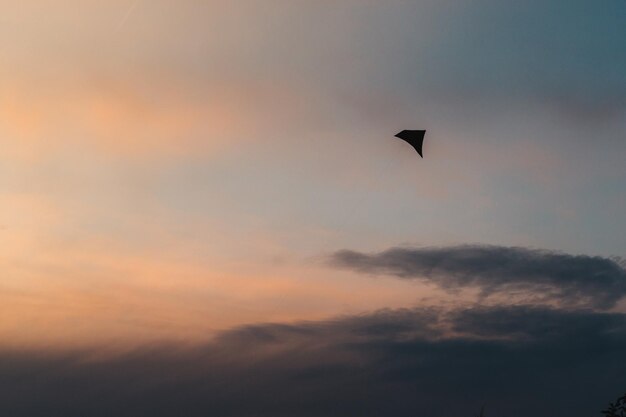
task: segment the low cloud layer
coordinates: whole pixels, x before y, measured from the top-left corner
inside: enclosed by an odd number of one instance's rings
[[[524,292],[536,300],[556,301],[565,306],[582,305],[599,309],[611,309],[626,293],[626,270],[616,261],[608,258],[574,255],[518,247],[478,246],[467,245],[435,248],[392,248],[379,253],[369,254],[347,250],[339,251],[332,255],[330,261],[332,265],[365,273],[393,275],[402,279],[414,279],[433,283],[448,290],[472,287],[479,288],[485,296],[497,293]]]
[[[289,416],[293,417],[362,416],[467,416],[475,414],[484,402],[489,415],[528,416],[544,417],[558,415],[577,417],[594,415],[625,388],[626,315],[584,311],[561,311],[542,308],[517,307],[513,308],[486,308],[445,312],[431,309],[391,310],[321,322],[253,325],[224,333],[210,344],[197,348],[145,348],[113,357],[99,357],[92,353],[0,353],[0,403],[3,414],[14,416],[166,416]]]

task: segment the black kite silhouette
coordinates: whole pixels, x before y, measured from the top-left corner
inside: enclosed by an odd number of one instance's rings
[[[411,145],[416,150],[419,155],[423,158],[422,149],[424,138],[426,131],[424,130],[404,130],[395,135],[395,136],[405,141]]]

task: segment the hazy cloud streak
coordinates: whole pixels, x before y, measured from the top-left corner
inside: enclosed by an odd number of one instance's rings
[[[366,273],[393,275],[402,279],[427,281],[449,290],[471,287],[479,287],[484,296],[507,291],[525,291],[547,300],[555,300],[565,305],[582,304],[601,309],[611,309],[626,293],[626,271],[617,261],[606,258],[581,255],[572,255],[548,251],[516,247],[466,245],[462,246],[415,248],[392,248],[379,253],[369,254],[346,250],[334,253],[329,260],[332,265]]]

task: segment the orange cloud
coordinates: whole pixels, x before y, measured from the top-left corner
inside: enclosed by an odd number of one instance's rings
[[[120,236],[107,236],[83,230],[83,216],[98,216],[97,212],[81,213],[77,220],[72,214],[71,204],[36,195],[13,195],[0,197],[0,216],[7,226],[0,233],[0,268],[2,275],[0,282],[0,346],[123,346],[160,341],[199,343],[211,337],[215,331],[246,323],[321,319],[343,313],[355,313],[383,307],[410,305],[429,291],[404,282],[369,280],[348,275],[337,280],[337,272],[298,262],[270,236],[257,231],[247,240],[238,235],[229,236],[209,223],[188,225],[211,237],[201,241],[195,241],[159,227],[160,218],[126,219],[137,226],[131,230],[144,236],[135,245]],[[217,248],[224,245],[249,250],[257,254],[232,261]],[[276,251],[284,253],[286,262],[277,264],[264,261],[264,256]]]

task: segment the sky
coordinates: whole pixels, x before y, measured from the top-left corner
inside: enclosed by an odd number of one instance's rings
[[[289,416],[476,415],[484,403],[488,415],[590,416],[626,390],[626,269],[626,5],[622,0],[591,1],[325,0],[111,0],[103,3],[90,0],[0,0],[0,402],[10,415],[158,415]],[[423,160],[394,134],[403,129],[427,129]]]

